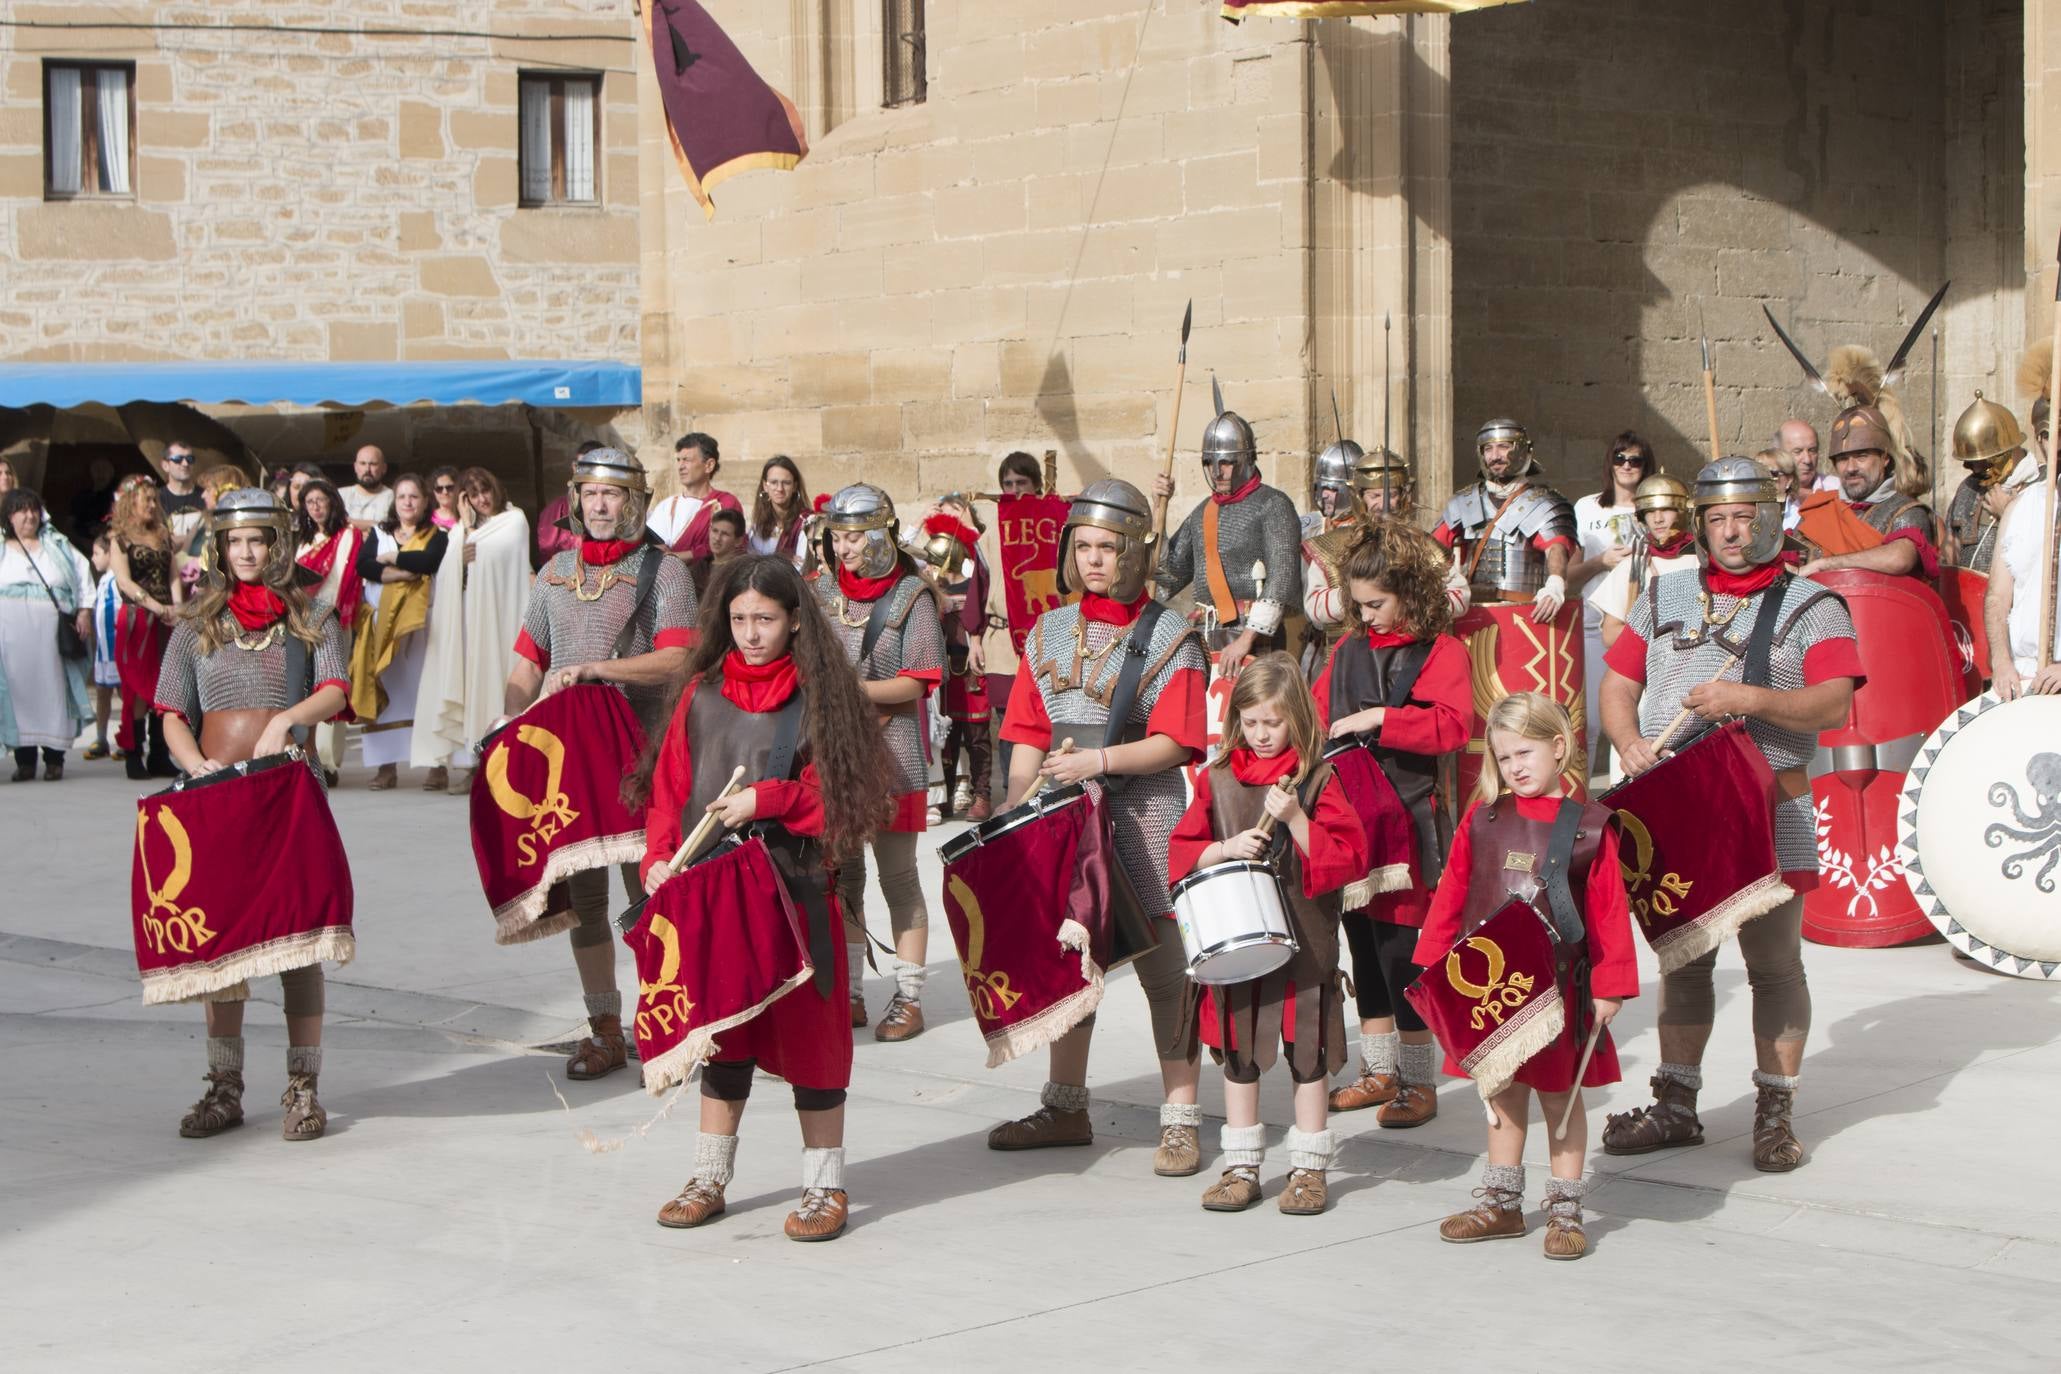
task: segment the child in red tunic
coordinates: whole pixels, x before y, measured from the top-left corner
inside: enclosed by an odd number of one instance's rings
[[[1441,1238],[1460,1243],[1523,1235],[1523,1159],[1531,1094],[1536,1092],[1549,1125],[1573,1104],[1568,1129],[1551,1141],[1545,1255],[1553,1259],[1578,1259],[1587,1251],[1580,1218],[1587,1136],[1579,1089],[1619,1081],[1618,1061],[1606,1027],[1638,986],[1628,901],[1619,867],[1616,828],[1607,807],[1566,799],[1565,772],[1571,757],[1579,760],[1566,710],[1542,695],[1526,692],[1504,697],[1487,714],[1487,747],[1476,800],[1462,819],[1413,957],[1422,966],[1442,965],[1453,947],[1519,895],[1546,911],[1548,899],[1535,880],[1546,871],[1550,834],[1564,804],[1582,807],[1566,878],[1585,930],[1589,1007],[1578,1006],[1580,979],[1559,980],[1570,1028],[1522,1064],[1507,1087],[1489,1099],[1493,1115],[1479,1205],[1442,1222]],[[1575,1032],[1597,1026],[1596,1045],[1579,1084],[1574,1080],[1582,1046]],[[1464,1075],[1450,1053],[1445,1071]]]
[[[1270,825],[1285,825],[1290,839],[1273,860],[1297,951],[1283,967],[1258,979],[1203,989],[1199,1006],[1200,1039],[1211,1047],[1225,1072],[1226,1124],[1222,1132],[1223,1174],[1202,1196],[1207,1211],[1241,1211],[1260,1201],[1259,1169],[1264,1157],[1264,1130],[1259,1117],[1259,1078],[1285,1043],[1294,1090],[1295,1124],[1285,1140],[1292,1170],[1278,1202],[1285,1215],[1315,1215],[1327,1204],[1326,1175],[1336,1144],[1327,1126],[1327,1082],[1346,1059],[1338,958],[1339,890],[1367,869],[1366,841],[1359,819],[1318,758],[1321,741],[1308,686],[1291,657],[1273,652],[1250,664],[1238,678],[1228,705],[1226,733],[1218,757],[1198,775],[1194,797],[1170,838],[1169,880],[1174,882],[1211,865],[1264,858],[1278,849]]]

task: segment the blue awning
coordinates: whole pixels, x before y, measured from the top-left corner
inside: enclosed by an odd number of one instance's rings
[[[95,402],[111,406],[137,402],[184,402],[196,404],[281,404],[307,407],[422,403],[491,405],[521,403],[542,407],[635,407],[641,403],[641,367],[611,362],[512,360],[355,363],[232,361],[135,363],[0,363],[0,407],[24,408],[38,403],[60,408]]]

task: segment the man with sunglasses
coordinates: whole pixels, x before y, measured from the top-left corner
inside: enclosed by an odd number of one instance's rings
[[[195,456],[189,445],[175,441],[167,446],[164,459],[164,485],[159,498],[176,547],[185,549],[206,519],[207,513],[202,494],[194,480]]]

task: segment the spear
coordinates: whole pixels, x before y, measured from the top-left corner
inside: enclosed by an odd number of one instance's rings
[[[1185,380],[1186,354],[1192,323],[1192,297],[1186,308],[1181,326],[1179,351],[1177,361],[1177,377],[1172,399],[1167,452],[1163,464],[1163,475],[1171,480],[1176,453],[1178,420]],[[1165,534],[1169,497],[1162,494],[1155,499],[1155,542],[1163,544]]]
[[[2057,495],[2061,495],[2061,464],[2055,461],[2056,446],[2050,437],[2048,452],[2045,519],[2041,549],[2043,582],[2034,658],[2035,668],[2055,661],[2054,644],[2056,617],[2057,577],[2061,577],[2061,566],[2057,566],[2057,506]],[[2049,392],[2051,425],[2052,407],[2061,402],[2061,243],[2057,243],[2056,263],[2057,275],[2055,292],[2056,308],[2053,328],[2054,350]]]
[[[1390,312],[1384,311],[1384,378],[1382,448],[1382,489],[1383,516],[1391,516],[1395,514],[1391,488],[1392,480],[1387,456],[1390,450],[1390,413],[1392,406],[1392,341]]]
[[[1722,456],[1717,414],[1714,372],[1708,338],[1706,334],[1701,338],[1702,356],[1702,378],[1705,397],[1711,456],[1713,462]]]

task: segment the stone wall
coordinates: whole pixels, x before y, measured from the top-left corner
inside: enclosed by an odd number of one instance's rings
[[[532,357],[638,359],[637,172],[633,23],[621,0],[374,0],[282,6],[260,0],[209,0],[209,4],[97,5],[10,4],[9,17],[83,26],[97,20],[156,23],[157,29],[0,28],[0,304],[0,358],[41,362],[170,358],[352,360]],[[136,65],[134,200],[45,202],[42,191],[42,58],[131,59]],[[517,70],[534,67],[604,72],[597,170],[602,203],[591,207],[517,208]],[[278,30],[208,32],[224,24],[401,29],[403,36],[322,35]],[[426,31],[491,31],[492,39]]]
[[[1826,425],[1833,408],[1808,390],[1760,313],[1765,302],[1818,361],[1837,343],[1865,342],[1887,359],[1922,304],[1951,271],[1957,287],[1941,317],[1945,372],[1938,402],[1949,426],[1971,386],[2011,374],[2022,277],[2003,269],[2023,237],[2014,204],[2023,140],[2015,81],[2020,4],[1889,0],[1834,6],[1767,0],[1688,9],[1608,0],[1581,6],[1520,6],[1453,26],[1455,420],[1464,454],[1480,419],[1507,411],[1533,426],[1546,468],[1576,493],[1600,486],[1604,445],[1621,428],[1645,432],[1672,471],[1692,471],[1708,452],[1698,337],[1712,341],[1723,447],[1754,452],[1791,412]],[[1921,445],[1930,431],[1931,352],[1922,341],[1903,392]]]

